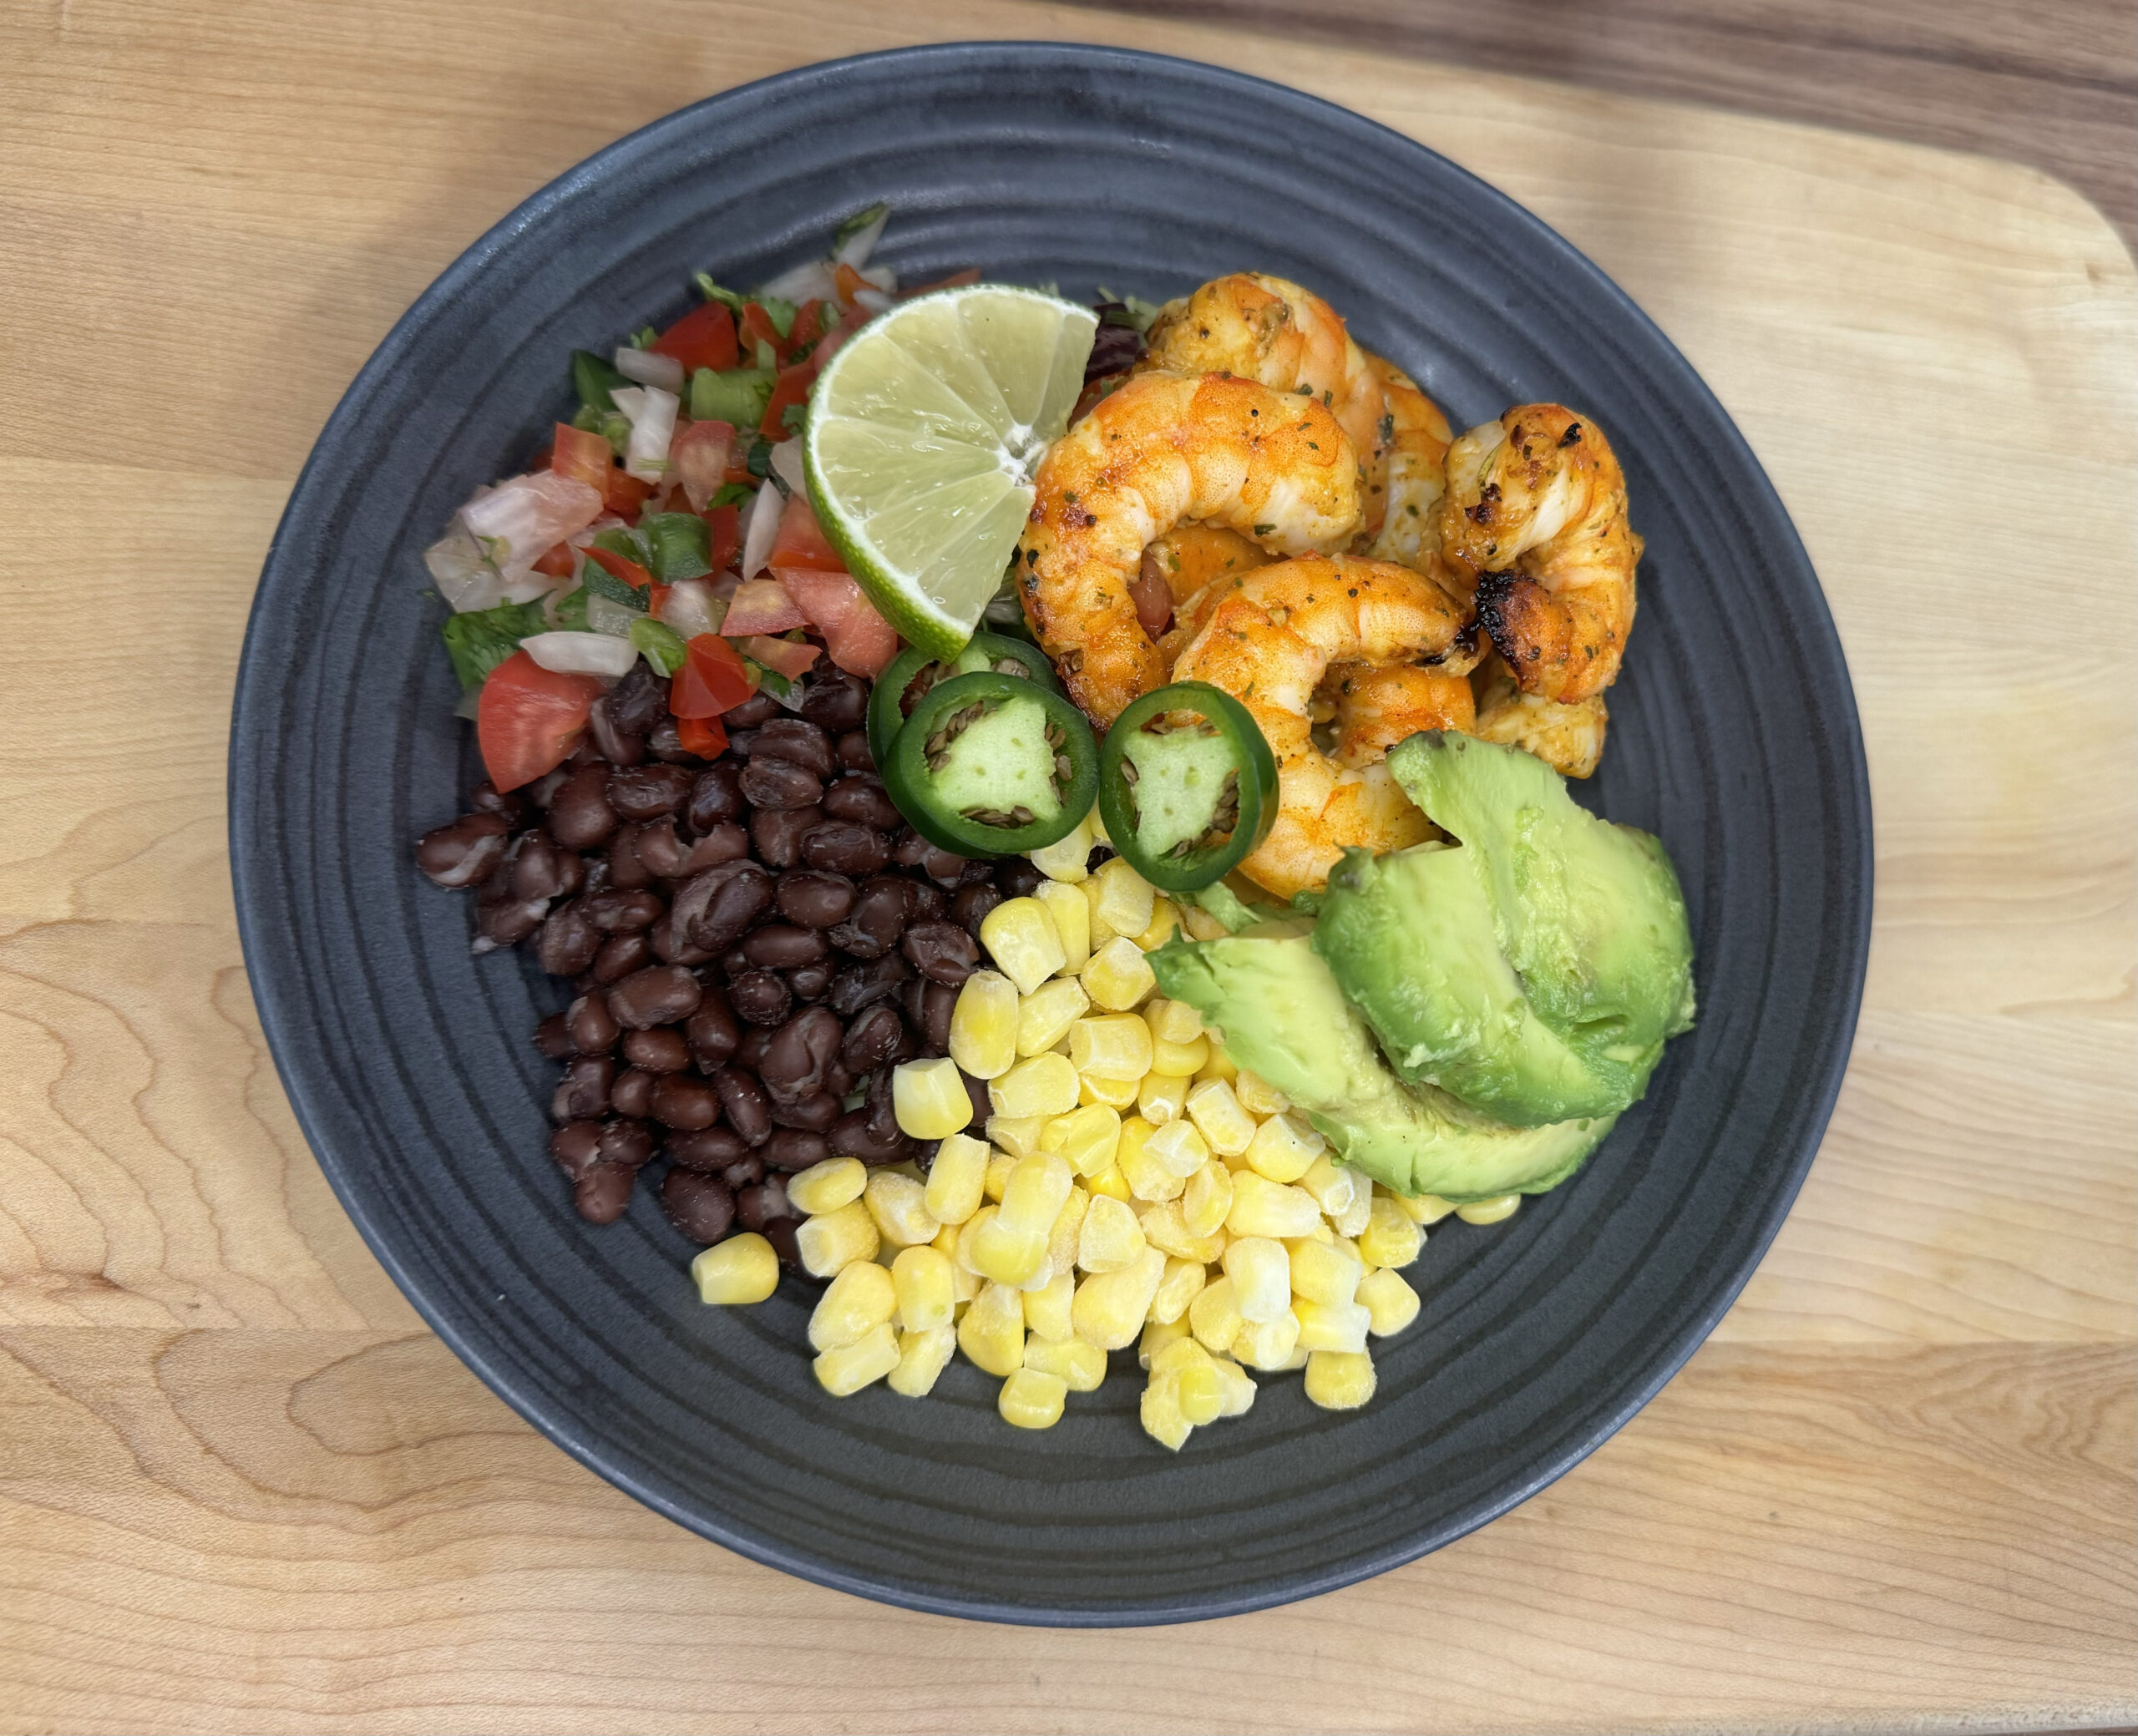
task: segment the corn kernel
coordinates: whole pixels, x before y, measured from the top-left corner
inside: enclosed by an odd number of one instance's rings
[[[1178,1377],[1163,1376],[1151,1379],[1142,1394],[1139,1407],[1140,1421],[1145,1431],[1161,1444],[1177,1452],[1191,1434],[1193,1426],[1183,1417],[1178,1403]]]
[[[1117,1155],[1117,1162],[1097,1176],[1086,1179],[1086,1188],[1094,1199],[1102,1195],[1125,1202],[1135,1197],[1120,1169]]]
[[[1249,1167],[1234,1172],[1234,1197],[1226,1220],[1226,1228],[1233,1237],[1289,1238],[1311,1235],[1320,1218],[1320,1208],[1304,1187],[1279,1186]]]
[[[1137,1097],[1137,1083],[1132,1081],[1117,1081],[1086,1074],[1079,1076],[1079,1106],[1099,1105],[1113,1109],[1117,1113],[1134,1108]]]
[[[985,1126],[988,1140],[997,1149],[990,1158],[990,1171],[996,1159],[1006,1155],[1012,1162],[1038,1151],[1044,1129],[1051,1116],[1007,1116],[991,1114]]]
[[[995,1282],[982,1288],[957,1326],[958,1344],[969,1359],[986,1373],[1004,1378],[1021,1364],[1025,1336],[1022,1296],[1014,1288]]]
[[[821,1351],[839,1349],[855,1343],[893,1318],[899,1306],[892,1275],[874,1261],[855,1261],[842,1269],[823,1291],[809,1319],[808,1332],[812,1349]]]
[[[1011,1117],[1036,1116],[1050,1117],[1066,1114],[1077,1106],[1077,1071],[1066,1057],[1049,1052],[1028,1056],[990,1084],[990,1100],[996,1115]]]
[[[1370,1330],[1374,1336],[1386,1337],[1404,1329],[1416,1318],[1421,1304],[1416,1293],[1398,1272],[1379,1268],[1361,1279],[1356,1291],[1356,1300],[1369,1310]]]
[[[894,1111],[899,1130],[913,1137],[936,1141],[963,1129],[973,1121],[973,1104],[955,1061],[945,1058],[901,1063],[894,1068],[892,1078]]]
[[[1179,929],[1181,919],[1178,908],[1168,900],[1160,897],[1154,901],[1153,919],[1148,926],[1133,938],[1139,949],[1147,953],[1155,950],[1168,943]]]
[[[805,1215],[816,1216],[833,1211],[862,1197],[868,1180],[868,1171],[857,1158],[836,1158],[815,1164],[787,1179],[787,1198]]]
[[[1066,1270],[1056,1273],[1043,1288],[1022,1292],[1024,1324],[1027,1334],[1047,1340],[1060,1341],[1072,1338],[1072,1312],[1074,1292],[1073,1275]]]
[[[1180,1118],[1184,1112],[1185,1101],[1190,1081],[1186,1076],[1169,1076],[1154,1070],[1145,1075],[1137,1087],[1136,1102],[1138,1112],[1155,1126]]]
[[[1149,1317],[1153,1322],[1168,1324],[1181,1322],[1194,1296],[1205,1288],[1207,1281],[1206,1263],[1200,1258],[1168,1258],[1162,1280],[1153,1296]]]
[[[983,1178],[983,1194],[988,1201],[999,1206],[1007,1185],[1008,1178],[1021,1158],[1006,1151],[990,1151]]]
[[[1177,1401],[1183,1420],[1194,1426],[1211,1423],[1224,1414],[1227,1394],[1227,1383],[1213,1364],[1208,1362],[1177,1371]]]
[[[946,1138],[939,1144],[924,1190],[923,1202],[927,1212],[942,1225],[961,1225],[979,1208],[983,1200],[986,1171],[991,1155],[989,1145],[967,1134],[959,1132]]]
[[[1060,1377],[1069,1391],[1087,1392],[1098,1389],[1108,1369],[1106,1352],[1081,1339],[1072,1338],[1056,1340],[1028,1337],[1024,1350],[1024,1367]]]
[[[1168,1041],[1180,1045],[1191,1044],[1205,1035],[1202,1017],[1195,1007],[1184,1001],[1155,999],[1144,1008],[1144,1017],[1149,1025],[1154,1041]]]
[[[1057,842],[1027,853],[1027,859],[1051,879],[1072,883],[1084,880],[1087,875],[1087,861],[1095,841],[1089,817]]]
[[[1089,829],[1094,846],[1111,846],[1111,840],[1100,811],[1095,804],[1087,812],[1084,822]]]
[[[1246,1365],[1266,1371],[1275,1371],[1291,1365],[1296,1350],[1300,1323],[1289,1308],[1271,1320],[1244,1323],[1231,1346],[1232,1354]]]
[[[1016,1058],[1016,1042],[1020,1020],[1020,1001],[1016,988],[1006,977],[992,970],[976,970],[966,978],[953,1009],[948,1041],[950,1055],[965,1073],[985,1081],[1006,1072]]]
[[[825,1350],[813,1359],[813,1369],[822,1387],[836,1396],[846,1396],[887,1375],[900,1365],[901,1354],[898,1336],[887,1320],[852,1343]]]
[[[955,1351],[956,1341],[955,1329],[947,1323],[925,1331],[908,1331],[899,1335],[899,1362],[885,1379],[888,1387],[902,1396],[916,1399],[928,1394]]]
[[[960,1227],[953,1262],[962,1270],[979,1276],[980,1269],[973,1259],[976,1239],[981,1230],[992,1222],[999,1208],[990,1204],[981,1207]]]
[[[1353,1301],[1364,1272],[1360,1259],[1333,1245],[1308,1237],[1288,1243],[1291,1288],[1295,1295],[1325,1305],[1349,1304]]]
[[[1148,1151],[1148,1144],[1156,1130],[1139,1116],[1125,1118],[1116,1157],[1116,1165],[1135,1200],[1153,1202],[1179,1197],[1185,1186],[1184,1180]]]
[[[1061,974],[1072,975],[1083,969],[1091,954],[1091,907],[1081,886],[1049,879],[1036,888],[1032,895],[1049,911],[1064,952],[1064,963],[1057,969]]]
[[[1183,924],[1191,939],[1200,942],[1223,939],[1230,932],[1224,923],[1197,905],[1190,903],[1182,913]]]
[[[1298,1183],[1333,1220],[1343,1214],[1365,1184],[1355,1182],[1352,1172],[1338,1167],[1326,1151],[1318,1156]]]
[[[1117,856],[1102,864],[1093,877],[1099,883],[1099,891],[1093,907],[1094,914],[1120,937],[1137,936],[1151,925],[1156,901],[1155,890],[1126,859]]]
[[[1214,1081],[1193,1086],[1186,1099],[1186,1114],[1201,1132],[1213,1151],[1229,1156],[1244,1153],[1258,1130],[1256,1121],[1246,1113],[1230,1085]]]
[[[1234,1186],[1231,1173],[1222,1162],[1214,1159],[1208,1162],[1188,1181],[1181,1202],[1182,1220],[1191,1235],[1209,1236],[1223,1227],[1234,1197]]]
[[[1092,949],[1095,952],[1108,942],[1118,937],[1117,932],[1098,914],[1097,907],[1102,883],[1094,876],[1085,880],[1079,888],[1086,897],[1087,906],[1087,926]]]
[[[1498,1222],[1515,1214],[1522,1202],[1519,1195],[1509,1194],[1457,1205],[1455,1214],[1466,1222],[1476,1225],[1486,1225]]]
[[[1362,1350],[1352,1352],[1314,1350],[1305,1364],[1305,1389],[1309,1400],[1325,1409],[1349,1410],[1360,1408],[1370,1399],[1377,1384],[1377,1377],[1370,1357]]]
[[[927,1332],[951,1324],[955,1303],[955,1268],[952,1261],[935,1248],[914,1246],[902,1249],[893,1262],[889,1275],[895,1292],[899,1327],[907,1333]]]
[[[982,1212],[971,1221],[973,1233],[969,1253],[970,1263],[976,1271],[997,1284],[1015,1289],[1045,1272],[1047,1262],[1047,1237],[1044,1231],[1021,1230],[1004,1222],[998,1213]]]
[[[930,1243],[940,1231],[941,1223],[925,1209],[925,1184],[913,1177],[884,1167],[870,1174],[863,1199],[884,1242],[899,1248]]]
[[[1139,1081],[1148,1070],[1152,1046],[1147,1025],[1131,1014],[1079,1018],[1070,1028],[1071,1060],[1080,1074],[1094,1074],[1132,1082]]]
[[[1038,1430],[1053,1426],[1062,1415],[1067,1388],[1065,1381],[1056,1375],[1021,1365],[1006,1379],[998,1394],[998,1410],[1003,1420],[1016,1427]]]
[[[1229,1276],[1222,1276],[1208,1283],[1189,1303],[1188,1323],[1197,1340],[1214,1354],[1229,1349],[1244,1324],[1234,1301],[1235,1293]]]
[[[752,1304],[768,1299],[777,1288],[779,1276],[778,1255],[763,1235],[745,1232],[701,1252],[692,1260],[691,1269],[702,1303],[717,1305]]]
[[[1044,1241],[1073,1187],[1075,1176],[1069,1163],[1059,1152],[1043,1150],[1016,1162],[1008,1177],[997,1220],[1004,1228],[1038,1234]]]
[[[1240,1365],[1228,1355],[1213,1356],[1212,1364],[1224,1381],[1225,1401],[1221,1415],[1229,1417],[1244,1414],[1252,1407],[1256,1394],[1254,1383]]]
[[[1146,1319],[1152,1298],[1164,1275],[1165,1255],[1147,1246],[1130,1265],[1117,1271],[1087,1276],[1077,1288],[1072,1310],[1076,1335],[1107,1350],[1120,1349],[1134,1342]]]
[[[1256,1117],[1264,1117],[1284,1112],[1291,1107],[1290,1101],[1251,1070],[1243,1069],[1239,1072],[1234,1088],[1243,1107]]]
[[[1384,1268],[1402,1268],[1416,1261],[1424,1243],[1423,1231],[1390,1197],[1380,1197],[1370,1200],[1370,1220],[1357,1238],[1360,1257],[1368,1264]]]
[[[1414,1222],[1428,1226],[1439,1222],[1457,1209],[1452,1203],[1436,1196],[1431,1195],[1411,1197],[1391,1193],[1398,1206]]]
[[[1293,1351],[1282,1363],[1276,1365],[1276,1369],[1283,1371],[1296,1371],[1305,1369],[1312,1353],[1302,1347],[1295,1346]]]
[[[1209,1157],[1209,1146],[1198,1127],[1187,1119],[1168,1122],[1154,1128],[1144,1144],[1147,1154],[1170,1174],[1183,1182],[1200,1170]]]
[[[960,1308],[975,1299],[987,1282],[977,1273],[954,1260],[954,1292],[955,1305]]]
[[[1152,1071],[1191,1082],[1208,1061],[1212,1050],[1208,1037],[1198,1037],[1187,1043],[1177,1043],[1163,1039],[1153,1041]]]
[[[1326,1217],[1330,1227],[1343,1239],[1355,1240],[1370,1223],[1374,1199],[1370,1185],[1363,1177],[1355,1177],[1352,1199],[1341,1212]]]
[[[1319,1132],[1285,1113],[1271,1114],[1257,1129],[1244,1153],[1248,1166],[1270,1182],[1284,1184],[1299,1183],[1325,1150],[1326,1141]]]
[[[1132,939],[1117,936],[1097,949],[1079,979],[1093,1003],[1106,1010],[1124,1012],[1132,1010],[1155,987],[1156,979],[1149,963]]]
[[[796,1229],[797,1250],[804,1269],[818,1278],[833,1278],[853,1262],[873,1260],[880,1243],[879,1231],[864,1205],[857,1199],[832,1212],[807,1219]]]
[[[1072,1025],[1088,1010],[1090,1000],[1080,981],[1069,978],[1056,978],[1040,985],[1020,1000],[1015,1042],[1019,1056],[1030,1056],[1051,1050],[1066,1035]]]
[[[1036,898],[1026,897],[1006,899],[982,919],[980,939],[999,970],[1013,983],[1021,995],[1030,995],[1062,966],[1066,954],[1049,911]]]
[[[1169,1322],[1148,1321],[1143,1328],[1137,1343],[1138,1364],[1142,1368],[1156,1373],[1165,1371],[1158,1365],[1176,1357],[1179,1346],[1184,1340],[1192,1346],[1193,1341],[1184,1318]]]
[[[1370,1324],[1370,1311],[1364,1305],[1349,1302],[1327,1303],[1295,1296],[1292,1310],[1300,1326],[1297,1345],[1311,1352],[1362,1352]]]
[[[1104,1196],[1093,1198],[1086,1212],[1079,1237],[1077,1264],[1087,1273],[1117,1272],[1131,1264],[1142,1251],[1146,1239],[1134,1212],[1117,1199]]]
[[[1051,1275],[1061,1276],[1072,1273],[1076,1267],[1082,1222],[1092,1200],[1081,1187],[1072,1188],[1048,1233],[1048,1268]]]
[[[1221,1259],[1229,1239],[1222,1229],[1204,1236],[1197,1236],[1188,1228],[1179,1202],[1165,1202],[1150,1205],[1141,1215],[1140,1227],[1148,1243],[1175,1258],[1208,1263]]]
[[[1269,1322],[1288,1312],[1291,1294],[1289,1254],[1281,1242],[1265,1237],[1248,1237],[1232,1239],[1222,1256],[1225,1273],[1233,1282],[1234,1305],[1244,1320],[1253,1325]]]
[[[1207,1039],[1210,1045],[1208,1057],[1196,1076],[1198,1083],[1213,1079],[1232,1083],[1237,1080],[1239,1070],[1223,1050],[1221,1035],[1213,1029]]]

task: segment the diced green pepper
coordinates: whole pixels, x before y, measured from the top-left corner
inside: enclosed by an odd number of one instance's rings
[[[600,412],[614,412],[616,408],[611,395],[614,389],[630,384],[626,378],[605,359],[591,352],[580,350],[572,352],[571,363],[574,388],[584,407]]]
[[[762,368],[741,368],[722,371],[699,369],[692,373],[690,382],[690,407],[693,421],[716,420],[727,423],[740,430],[755,429],[762,420],[776,381],[776,372]]]
[[[656,582],[669,584],[706,575],[711,572],[709,528],[706,520],[692,513],[660,513],[644,517],[639,528],[647,546],[646,564]]]
[[[672,676],[681,666],[687,654],[686,642],[671,628],[648,618],[633,621],[629,632],[630,641],[645,657],[656,673],[664,677]]]

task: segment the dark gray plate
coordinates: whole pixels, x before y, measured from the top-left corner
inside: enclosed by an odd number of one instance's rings
[[[1217,1616],[1323,1592],[1417,1556],[1518,1503],[1595,1448],[1660,1387],[1725,1312],[1782,1218],[1816,1149],[1843,1072],[1862,979],[1872,891],[1867,783],[1848,677],[1820,590],[1782,508],[1730,420],[1685,362],[1623,293],[1540,222],[1444,159],[1371,123],[1300,94],[1210,68],[1126,52],[1022,43],[906,51],[812,68],[719,96],[627,138],[540,192],[471,248],[389,334],[332,417],[299,482],[265,566],[238,681],[231,767],[231,845],[245,952],[266,1033],[303,1128],[352,1217],[417,1307],[477,1373],[559,1445],[642,1501],[727,1546],[822,1582],[920,1608],[998,1619],[1096,1625]],[[551,1071],[527,1040],[557,988],[517,956],[469,957],[470,905],[412,870],[410,842],[453,814],[476,770],[418,555],[473,488],[523,463],[567,403],[565,354],[682,311],[692,268],[746,283],[813,254],[841,216],[880,197],[897,209],[883,256],[914,281],[977,263],[996,279],[1167,296],[1243,266],[1294,276],[1329,295],[1363,341],[1411,369],[1462,426],[1524,399],[1561,399],[1599,418],[1624,460],[1647,549],[1641,611],[1590,800],[1665,838],[1683,876],[1699,947],[1702,1020],[1583,1175],[1498,1227],[1436,1230],[1420,1268],[1421,1320],[1377,1352],[1381,1391],[1360,1414],[1317,1412],[1293,1378],[1269,1377],[1253,1411],[1165,1454],[1139,1431],[1132,1364],[1046,1435],[1013,1434],[994,1414],[994,1382],[960,1363],[921,1404],[880,1389],[834,1401],[810,1377],[799,1286],[754,1311],[702,1308],[683,1273],[691,1250],[641,1193],[626,1221],[598,1232],[578,1221],[544,1147]]]

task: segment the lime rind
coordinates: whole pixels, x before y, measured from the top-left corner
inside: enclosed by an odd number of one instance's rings
[[[1079,393],[1097,323],[1089,309],[1036,291],[979,284],[935,292],[899,305],[850,339],[827,365],[813,392],[802,453],[810,494],[825,533],[877,607],[905,639],[938,656],[953,656],[966,643],[993,595],[1035,498],[1031,478],[1049,445],[1060,438]]]

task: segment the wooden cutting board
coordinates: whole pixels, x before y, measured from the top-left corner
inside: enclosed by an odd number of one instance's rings
[[[270,4],[262,0],[19,0],[0,18],[0,1729],[324,1730],[1997,1728],[2133,1719],[2134,1032],[2138,296],[2130,261],[2092,210],[2040,175],[1983,159],[1342,52],[1006,0],[661,0]],[[1659,320],[1723,397],[1776,478],[1822,575],[1855,671],[1877,804],[1878,921],[1856,1058],[1822,1156],[1775,1248],[1713,1340],[1649,1409],[1575,1473],[1479,1535],[1381,1580],[1296,1607],[1188,1629],[1072,1634],[973,1626],[875,1607],[749,1565],[651,1516],[541,1441],[431,1339],[343,1219],[292,1124],[248,1000],[227,888],[223,787],[228,696],[253,582],[281,504],[322,419],[377,338],[434,274],[521,196],[611,138],[717,89],[811,58],[960,36],[1097,38],[1212,59],[1320,92],[1423,139],[1510,192],[1587,250]]]

